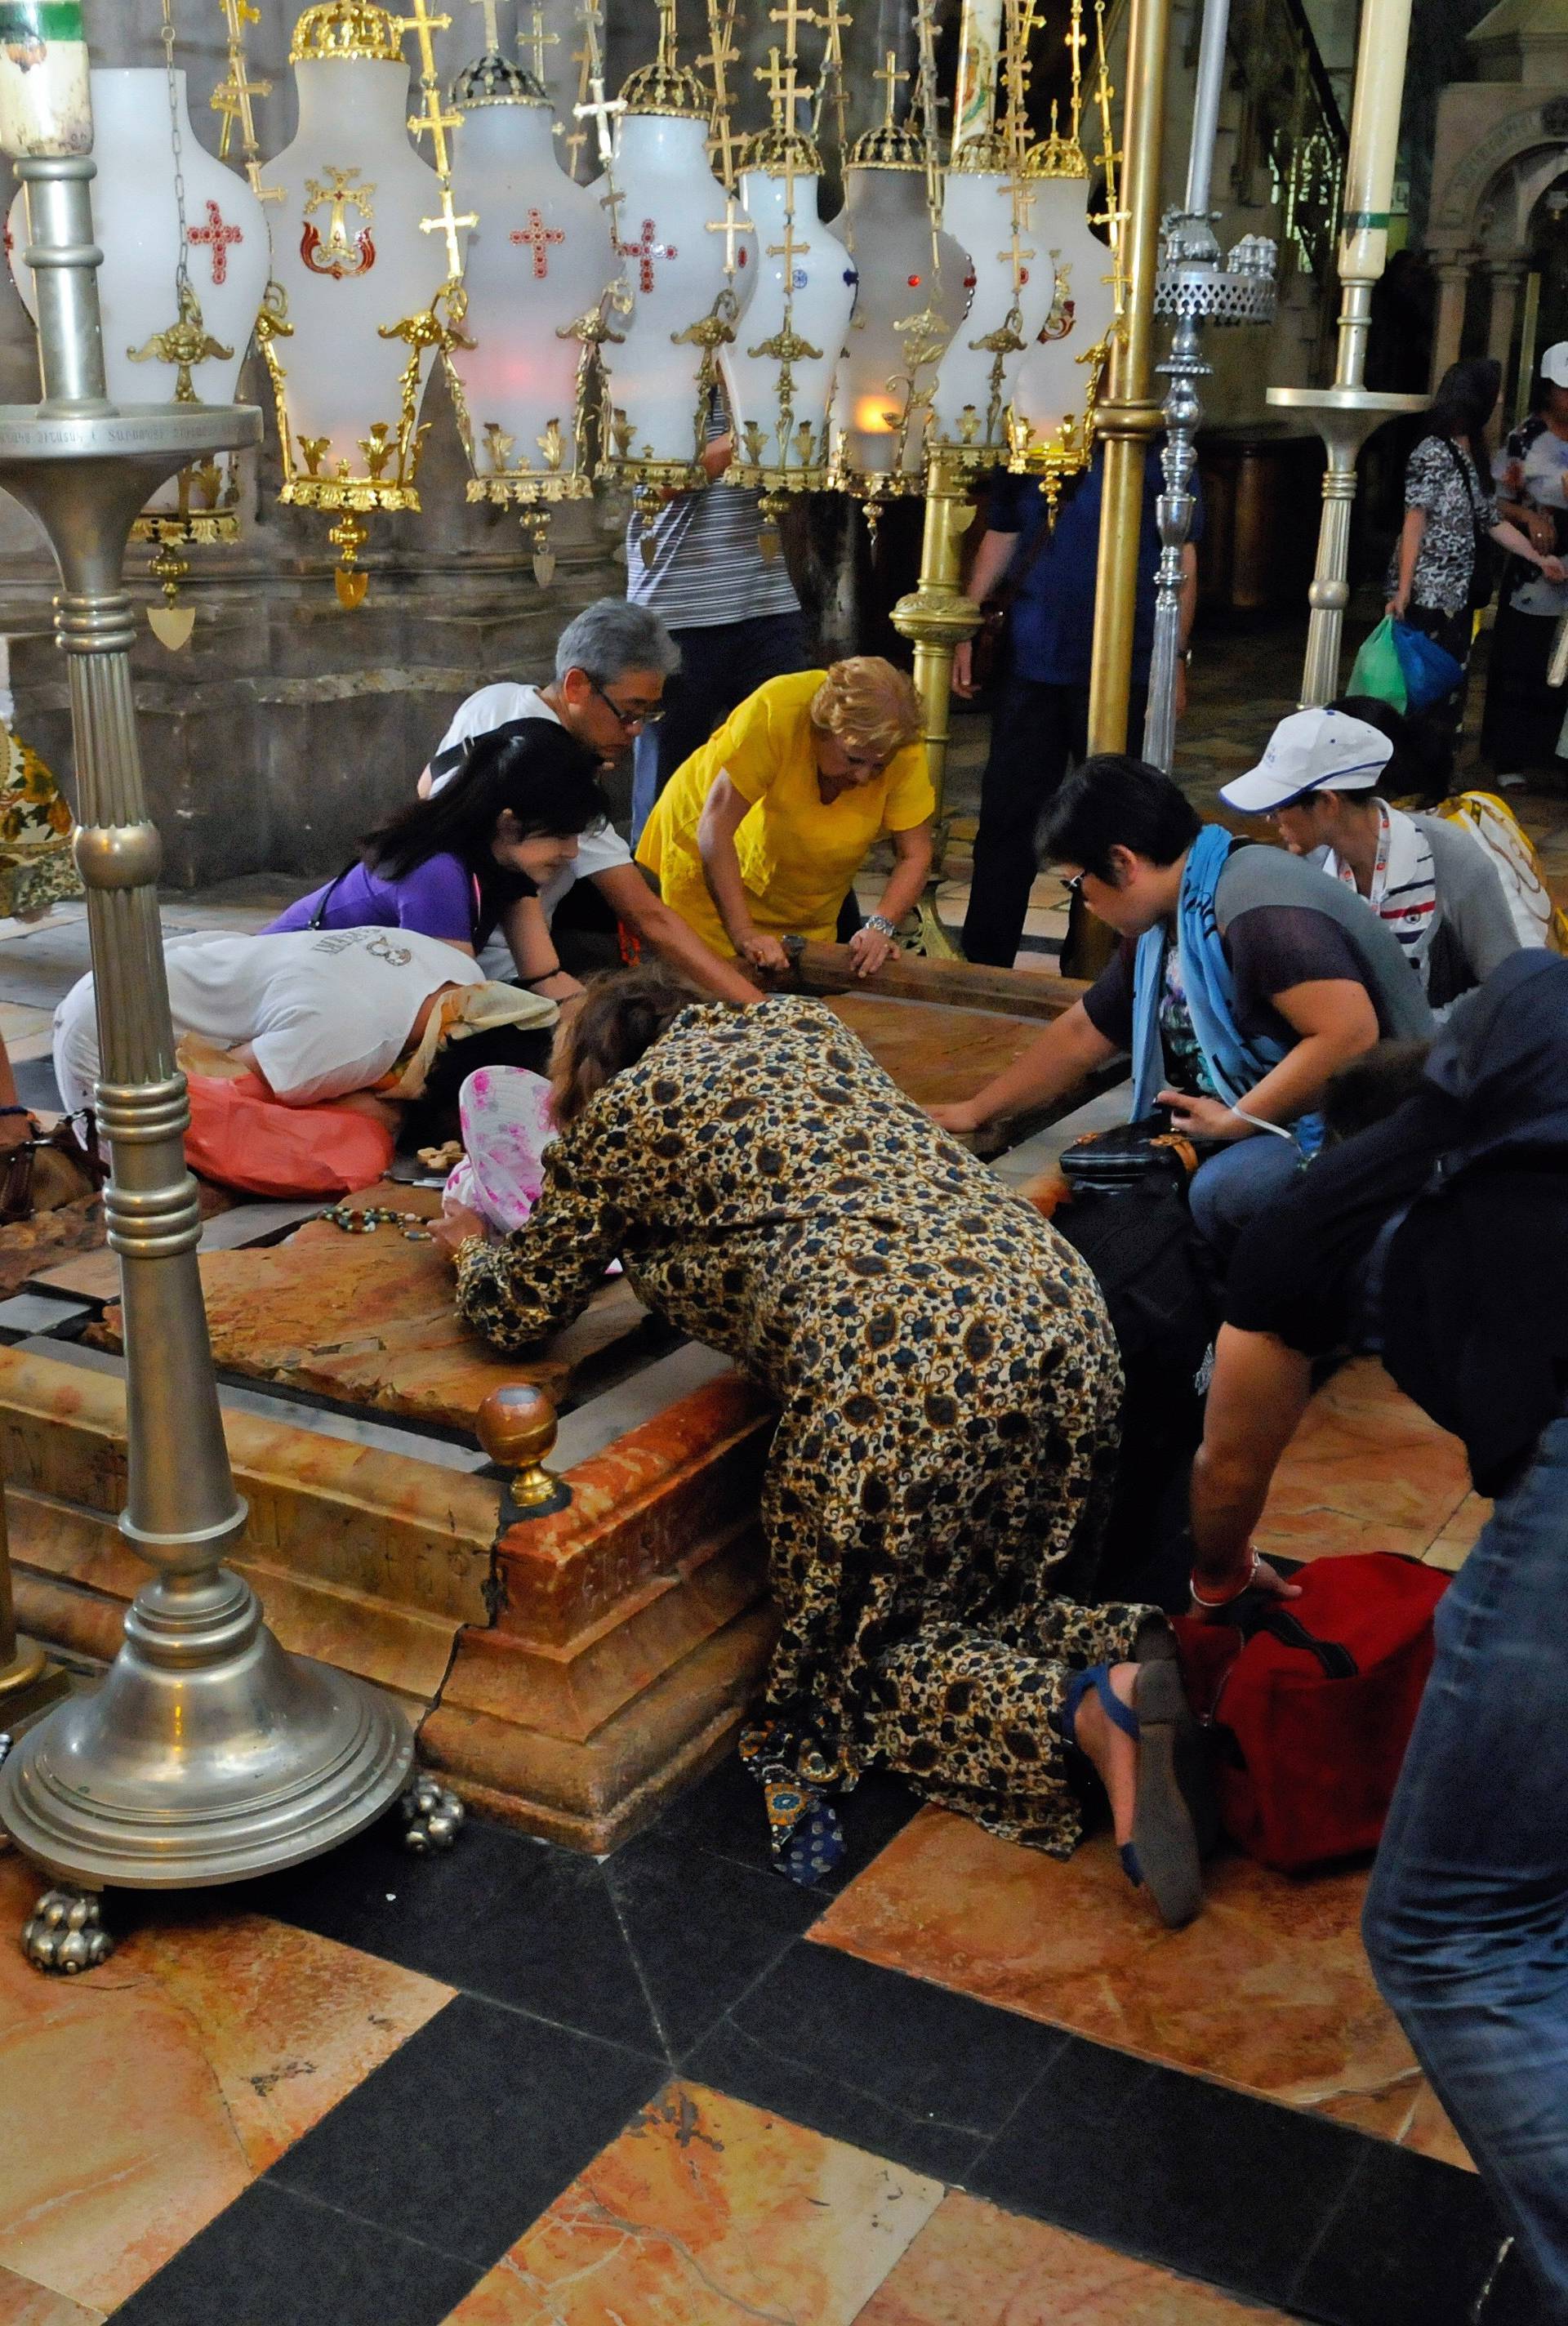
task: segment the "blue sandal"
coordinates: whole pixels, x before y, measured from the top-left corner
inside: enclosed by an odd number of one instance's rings
[[[1178,1768],[1192,1786],[1201,1761],[1198,1735],[1174,1661],[1163,1660],[1138,1665],[1133,1706],[1125,1705],[1111,1688],[1109,1665],[1099,1663],[1073,1676],[1060,1718],[1063,1738],[1077,1751],[1076,1717],[1085,1698],[1092,1689],[1110,1722],[1134,1740],[1137,1747],[1137,1787],[1132,1840],[1118,1848],[1123,1869],[1135,1886],[1146,1886],[1165,1924],[1176,1929],[1193,1920],[1202,1903],[1198,1838]]]

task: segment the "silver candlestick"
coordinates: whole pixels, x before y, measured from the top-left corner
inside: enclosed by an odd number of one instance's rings
[[[1184,207],[1163,219],[1164,257],[1156,288],[1155,312],[1176,319],[1168,358],[1155,368],[1171,384],[1164,406],[1163,491],[1155,507],[1162,552],[1157,568],[1154,637],[1143,746],[1145,760],[1169,774],[1174,762],[1183,559],[1195,504],[1191,487],[1202,409],[1197,382],[1212,373],[1201,353],[1201,325],[1269,324],[1275,318],[1276,245],[1262,237],[1244,237],[1222,265],[1210,206],[1213,156],[1224,76],[1230,0],[1206,0],[1201,39]]]
[[[89,191],[94,170],[83,47],[77,117],[16,165],[27,195],[28,264],[38,282],[42,405],[0,409],[0,483],[34,514],[49,537],[62,577],[55,620],[69,674],[80,813],[75,851],[86,887],[103,1071],[95,1100],[113,1162],[105,1198],[109,1242],[121,1261],[126,1378],[127,1496],[121,1531],[157,1571],[132,1604],[120,1651],[98,1689],[68,1700],[21,1736],[0,1772],[0,1818],[19,1847],[65,1885],[42,1901],[23,1941],[41,1968],[88,1968],[108,1950],[93,1894],[107,1884],[141,1888],[193,1887],[269,1872],[328,1849],[371,1823],[407,1783],[413,1747],[404,1714],[373,1687],[280,1648],[248,1584],[221,1563],[237,1547],[246,1518],[229,1469],[198,1270],[199,1204],[181,1145],[189,1120],[185,1081],[176,1065],[156,895],[162,846],[145,805],[131,676],[134,613],[120,575],[131,523],[154,488],[200,455],[256,443],[262,424],[255,408],[178,404],[115,408],[106,393]]]

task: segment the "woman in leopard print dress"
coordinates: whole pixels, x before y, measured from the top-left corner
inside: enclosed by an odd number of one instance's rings
[[[932,1800],[970,1815],[992,1831],[1065,1856],[1081,1837],[1081,1805],[1062,1735],[1072,1676],[1108,1662],[1129,1672],[1136,1635],[1164,1632],[1155,1611],[1129,1605],[1088,1606],[1057,1595],[1061,1577],[1090,1575],[1117,1453],[1121,1380],[1117,1348],[1094,1276],[1069,1245],[904,1095],[854,1036],[820,1001],[781,995],[743,1010],[701,1003],[656,969],[598,980],[556,1047],[557,1140],[545,1151],[543,1194],[525,1225],[500,1243],[453,1232],[460,1314],[498,1348],[522,1349],[568,1325],[617,1256],[640,1298],[685,1332],[727,1353],[770,1391],[782,1409],[762,1503],[780,1631],[767,1680],[777,1839],[830,1786],[874,1763],[904,1772]]]

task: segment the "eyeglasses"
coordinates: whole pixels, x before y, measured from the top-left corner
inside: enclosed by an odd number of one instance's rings
[[[591,690],[612,713],[624,730],[629,731],[635,728],[655,725],[665,717],[664,706],[659,704],[645,710],[628,710],[617,703],[599,684],[589,678],[589,683]]]
[[[1081,894],[1083,879],[1087,877],[1085,871],[1081,870],[1076,874],[1063,878],[1062,885],[1070,897],[1076,897]]]

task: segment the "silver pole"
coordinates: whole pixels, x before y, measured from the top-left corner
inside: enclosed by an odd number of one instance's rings
[[[281,1650],[248,1584],[220,1562],[237,1547],[246,1519],[229,1469],[198,1270],[199,1203],[182,1153],[189,1106],[175,1056],[156,895],[162,845],[145,804],[132,684],[133,609],[120,575],[132,520],[159,484],[202,453],[256,443],[262,424],[254,407],[110,405],[105,385],[90,200],[90,119],[77,118],[70,151],[32,152],[16,164],[27,195],[28,264],[38,281],[42,405],[0,409],[0,484],[31,508],[48,535],[62,577],[55,628],[68,666],[79,803],[76,856],[86,885],[102,1065],[95,1103],[112,1154],[105,1210],[122,1278],[127,1391],[127,1496],[121,1530],[155,1571],[127,1613],[124,1645],[98,1689],[63,1704],[23,1735],[0,1771],[0,1817],[20,1847],[67,1885],[42,1901],[23,1940],[40,1968],[79,1969],[108,1951],[89,1893],[105,1886],[189,1887],[262,1874],[326,1850],[373,1821],[405,1785],[413,1743],[402,1712],[365,1683]]]
[[[1244,239],[1223,269],[1209,207],[1215,144],[1226,62],[1229,0],[1205,0],[1186,185],[1186,208],[1164,219],[1164,258],[1156,295],[1156,311],[1176,318],[1169,358],[1155,369],[1171,383],[1163,409],[1164,438],[1161,459],[1164,488],[1155,506],[1161,546],[1143,751],[1145,760],[1169,774],[1174,764],[1183,569],[1195,502],[1191,481],[1197,460],[1195,438],[1203,414],[1197,383],[1212,373],[1202,354],[1200,325],[1204,319],[1220,322],[1266,322],[1274,318],[1276,246],[1258,237]]]

